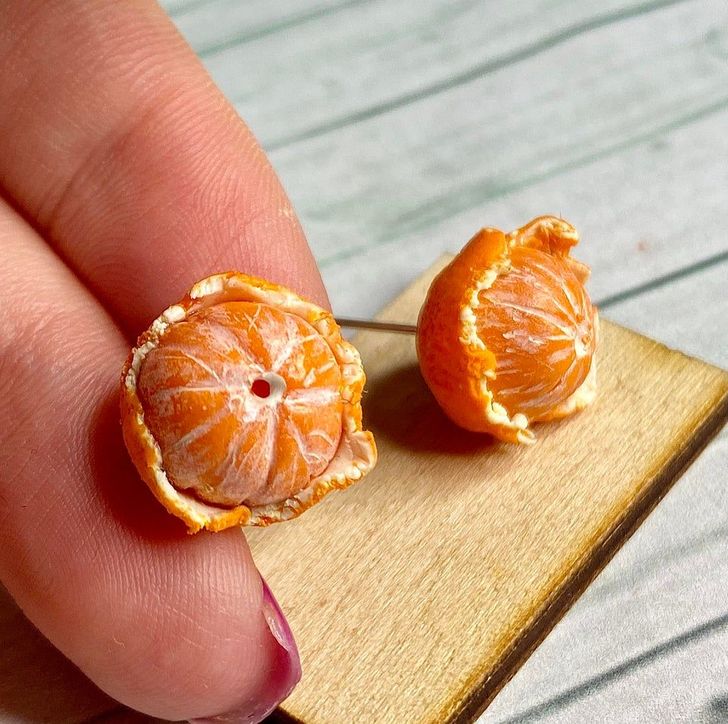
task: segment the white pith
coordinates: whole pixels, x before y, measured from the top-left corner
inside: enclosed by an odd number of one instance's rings
[[[463,344],[483,350],[487,348],[477,331],[477,319],[475,311],[481,304],[479,297],[480,293],[490,288],[500,274],[509,271],[511,265],[506,257],[497,262],[490,268],[476,281],[469,298],[460,313],[461,331],[460,340]],[[528,427],[528,419],[523,415],[518,413],[511,417],[503,406],[494,401],[492,392],[488,388],[487,378],[492,376],[486,373],[485,378],[479,381],[480,391],[485,403],[484,415],[488,423],[497,427],[504,427],[513,431],[517,440],[525,444],[531,444],[535,442],[535,437]]]

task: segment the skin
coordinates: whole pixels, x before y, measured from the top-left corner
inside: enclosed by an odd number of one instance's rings
[[[157,4],[140,0],[6,0],[0,4],[0,160],[0,404],[0,580],[39,630],[105,692],[131,707],[168,719],[209,716],[237,709],[240,717],[274,692],[283,652],[265,621],[263,586],[240,530],[187,536],[181,523],[164,512],[138,478],[123,447],[118,418],[118,377],[130,345],[151,320],[200,278],[217,271],[237,269],[283,283],[324,306],[326,295],[299,223],[265,155]]]

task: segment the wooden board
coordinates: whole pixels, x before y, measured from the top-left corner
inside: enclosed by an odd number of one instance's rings
[[[419,375],[411,337],[366,332],[357,338],[369,376],[365,415],[380,444],[380,462],[374,474],[348,491],[333,496],[294,522],[249,534],[257,563],[285,608],[300,647],[305,678],[283,706],[280,718],[320,724],[347,721],[390,722],[471,721],[491,700],[728,417],[728,374],[605,321],[599,359],[600,394],[594,407],[571,420],[538,428],[538,445],[527,448],[496,444],[485,437],[462,432],[443,417]],[[413,320],[433,273],[432,269],[383,312],[382,319]]]

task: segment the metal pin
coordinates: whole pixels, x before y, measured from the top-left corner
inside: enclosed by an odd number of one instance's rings
[[[417,330],[417,326],[412,324],[395,323],[345,318],[340,317],[335,319],[339,325],[343,327],[363,329],[410,334],[416,334]]]

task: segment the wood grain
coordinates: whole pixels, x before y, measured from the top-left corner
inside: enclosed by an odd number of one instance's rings
[[[692,232],[699,218],[702,232],[722,218],[716,203],[725,174],[719,133],[709,134],[720,147],[704,159],[700,174],[676,168],[671,135],[705,120],[725,125],[726,64],[719,56],[724,39],[725,3],[619,3],[613,24],[598,25],[605,11],[600,3],[561,3],[557,12],[534,12],[527,23],[520,16],[485,18],[483,4],[427,4],[418,23],[407,22],[412,5],[402,2],[353,8],[297,30],[288,40],[273,36],[231,51],[207,66],[230,97],[245,96],[237,107],[270,149],[280,143],[281,133],[298,133],[297,125],[329,121],[344,106],[351,109],[352,122],[305,141],[275,150],[272,155],[308,231],[319,260],[328,270],[344,255],[364,255],[376,247],[388,255],[400,248],[406,258],[419,257],[422,269],[444,248],[456,249],[479,224],[510,227],[539,212],[562,212],[596,242],[589,253],[603,254],[599,280],[612,294],[623,281],[643,279],[656,267],[669,269],[722,248],[721,234]],[[422,90],[495,61],[504,54],[515,61],[433,94]],[[634,256],[635,235],[646,236],[665,253],[655,254],[650,264],[623,264],[626,250]],[[537,208],[511,209],[507,198],[543,182],[548,194],[538,196]],[[595,180],[588,171],[573,190],[553,182],[564,174],[596,165],[605,171]],[[407,95],[411,102],[360,120],[372,95],[383,104]],[[530,57],[526,50],[562,33],[564,41]],[[669,172],[652,181],[651,167],[670,161]],[[358,28],[370,26],[373,38],[364,41]],[[570,34],[569,27],[592,26],[592,31]],[[611,168],[612,157],[623,158],[625,163]],[[645,5],[654,8],[650,14],[636,14]],[[451,233],[432,233],[442,223]],[[332,284],[344,274],[326,274]],[[691,178],[691,193],[686,195],[685,178]]]
[[[606,297],[725,250],[724,213],[728,183],[726,120],[726,25],[728,6],[721,0],[693,2],[640,2],[636,0],[543,3],[537,0],[513,4],[431,1],[422,5],[399,0],[345,5],[289,30],[250,39],[204,60],[210,72],[268,148],[297,209],[323,271],[334,307],[342,314],[368,315],[376,312],[445,249],[456,250],[481,225],[514,228],[539,213],[561,213],[577,225],[586,241],[581,256],[597,271],[591,287],[595,298]],[[200,8],[197,22],[178,22],[194,46],[204,52],[214,26],[221,43],[231,30],[212,4]],[[243,38],[252,38],[254,12],[240,28]],[[305,8],[315,14],[320,5],[312,1]]]
[[[728,617],[725,593],[728,570],[725,549],[728,533],[725,516],[728,499],[725,474],[728,469],[728,426],[724,428],[679,481],[489,706],[478,724],[565,724],[589,722],[723,722],[726,711],[725,683],[728,672]]]
[[[606,321],[600,353],[600,394],[596,406],[567,422],[538,428],[539,442],[534,448],[509,447],[458,430],[440,414],[417,371],[412,339],[366,332],[357,338],[369,375],[366,416],[380,444],[381,460],[376,472],[357,486],[326,501],[296,521],[248,535],[259,567],[285,605],[301,649],[305,677],[283,708],[284,715],[305,722],[469,721],[485,706],[727,418],[728,412],[728,375]],[[385,319],[412,319],[431,277],[425,276],[384,312]]]
[[[723,263],[643,293],[638,296],[610,305],[608,313],[610,319],[679,349],[683,352],[724,368],[728,368],[728,295],[725,290],[728,283],[728,257]]]

